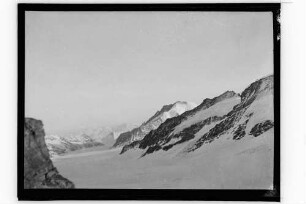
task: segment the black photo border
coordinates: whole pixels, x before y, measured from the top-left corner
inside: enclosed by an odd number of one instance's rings
[[[17,165],[17,186],[18,200],[194,200],[217,201],[269,201],[280,202],[280,24],[278,20],[280,13],[281,3],[184,3],[162,4],[67,4],[19,3],[18,6],[18,94],[18,125],[17,154],[18,158]],[[23,183],[24,165],[24,128],[25,106],[25,12],[28,11],[93,11],[116,11],[120,12],[129,11],[183,11],[198,12],[209,11],[240,12],[273,12],[273,18],[274,74],[274,116],[275,120],[274,149],[274,169],[273,190],[259,190],[205,189],[201,190],[187,189],[24,189]]]

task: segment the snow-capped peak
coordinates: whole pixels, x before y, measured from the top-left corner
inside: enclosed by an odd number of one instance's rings
[[[187,111],[188,111],[196,107],[194,103],[182,101],[178,101],[174,103],[173,104],[165,105],[150,118],[144,123],[139,127],[132,130],[128,132],[123,133],[118,137],[114,146],[125,145],[137,140],[140,140],[147,134],[152,130],[154,130],[159,127],[159,125],[166,121],[167,119],[175,117],[180,115]]]
[[[178,101],[171,105],[171,108],[169,110],[162,112],[152,120],[150,121],[154,121],[160,118],[161,118],[163,122],[167,119],[170,118],[175,117],[182,114],[183,113],[196,107],[197,106],[193,103],[188,102],[184,102]]]
[[[196,107],[196,104],[191,102],[179,101],[175,102],[175,103],[163,106],[161,110],[157,111],[144,125],[146,125],[155,121],[159,119],[163,120],[162,121],[163,123],[166,119],[170,118],[175,117],[182,114],[183,113]]]

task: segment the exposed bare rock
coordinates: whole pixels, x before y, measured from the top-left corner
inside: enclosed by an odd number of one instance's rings
[[[53,165],[47,147],[45,143],[45,134],[42,121],[30,118],[25,118],[24,131],[24,189],[39,188],[74,188],[74,184],[70,181],[59,174],[57,170]]]
[[[256,124],[251,130],[250,133],[250,135],[254,135],[252,136],[256,137],[267,131],[273,127],[274,125],[274,123],[272,121],[268,120],[265,121],[261,123]]]

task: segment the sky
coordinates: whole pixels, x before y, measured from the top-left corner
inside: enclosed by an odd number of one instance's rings
[[[230,89],[240,94],[251,82],[273,73],[273,30],[272,13],[268,12],[48,12],[26,11],[25,88],[25,116],[42,120],[47,133],[56,133],[60,131],[89,127],[115,126],[124,123],[136,125],[145,121],[164,105],[173,103],[177,101],[190,101],[199,105],[205,98],[213,98]]]

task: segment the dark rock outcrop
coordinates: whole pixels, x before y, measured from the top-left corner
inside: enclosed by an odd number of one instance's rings
[[[185,142],[194,138],[196,133],[202,129],[205,125],[209,125],[214,122],[219,121],[223,119],[223,117],[213,116],[202,121],[192,125],[191,126],[186,128],[177,134],[173,135],[172,137],[168,137],[168,139],[162,144],[164,145],[162,149],[166,151],[170,149],[174,146]],[[175,138],[180,139],[174,143],[171,144],[167,144],[172,138]],[[165,145],[166,143],[167,145]]]
[[[265,121],[261,123],[256,124],[251,130],[250,133],[250,135],[254,135],[252,136],[256,137],[267,131],[273,127],[274,125],[274,123],[272,121],[268,120]]]
[[[139,146],[140,140],[136,141],[135,141],[127,145],[123,146],[121,151],[120,154],[122,154],[127,151],[131,149],[138,148]]]
[[[249,121],[248,119],[242,124],[238,125],[238,126],[235,131],[233,135],[233,139],[235,140],[239,140],[245,136],[246,134],[245,130],[248,122]]]
[[[57,170],[53,165],[44,139],[45,135],[42,122],[38,120],[30,118],[25,118],[24,131],[24,189],[41,188],[74,188],[74,184],[70,181],[59,174]]]

